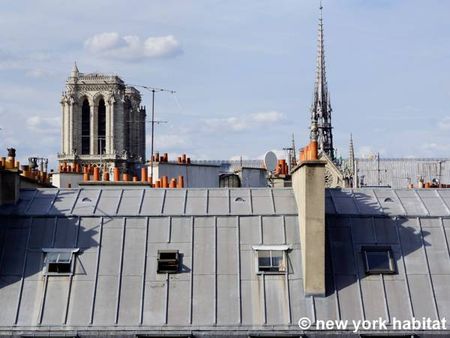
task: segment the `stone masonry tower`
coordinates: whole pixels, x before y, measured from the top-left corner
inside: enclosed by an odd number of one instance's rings
[[[117,166],[133,171],[136,167],[145,162],[145,124],[146,112],[144,107],[140,106],[141,100],[140,92],[133,87],[127,86],[120,77],[113,75],[107,75],[95,73],[87,74],[80,73],[75,64],[66,84],[61,100],[62,112],[62,136],[61,153],[57,154],[60,163],[69,162],[84,165],[95,165],[109,168]]]

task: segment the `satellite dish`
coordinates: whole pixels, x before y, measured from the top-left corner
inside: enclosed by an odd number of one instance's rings
[[[274,171],[277,165],[277,161],[278,161],[276,154],[272,151],[267,151],[264,157],[264,162],[266,169],[270,172]]]

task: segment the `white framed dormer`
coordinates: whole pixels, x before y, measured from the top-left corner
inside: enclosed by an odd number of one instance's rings
[[[291,245],[256,245],[251,247],[255,253],[255,265],[257,274],[288,274],[288,261],[287,252],[291,249]]]
[[[43,271],[44,275],[53,276],[69,276],[73,275],[74,271],[75,254],[79,252],[79,248],[43,248],[42,250],[44,254],[44,262]]]

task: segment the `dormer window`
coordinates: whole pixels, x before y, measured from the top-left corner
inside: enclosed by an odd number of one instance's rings
[[[256,258],[257,274],[263,274],[267,273],[270,274],[283,274],[287,272],[287,251],[291,248],[286,245],[277,245],[271,246],[267,245],[262,245],[260,246],[253,246],[253,248],[256,252]]]
[[[44,273],[48,275],[71,275],[73,272],[74,259],[73,261],[74,254],[80,250],[77,248],[44,248],[43,251],[45,255],[44,260]]]
[[[391,247],[387,246],[366,246],[362,248],[363,259],[365,266],[366,274],[396,274],[396,268],[393,253]]]

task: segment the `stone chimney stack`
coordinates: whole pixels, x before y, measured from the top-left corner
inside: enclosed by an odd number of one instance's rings
[[[326,289],[325,285],[325,176],[325,161],[321,161],[317,159],[317,145],[316,141],[312,141],[307,147],[301,150],[300,161],[299,165],[292,170],[292,184],[296,200],[299,220],[304,288],[305,295],[312,296],[325,296]]]
[[[0,205],[7,204],[13,204],[17,203],[19,196],[20,179],[19,175],[18,166],[18,162],[15,161],[16,152],[14,148],[8,148],[8,158],[2,157],[0,160]]]

